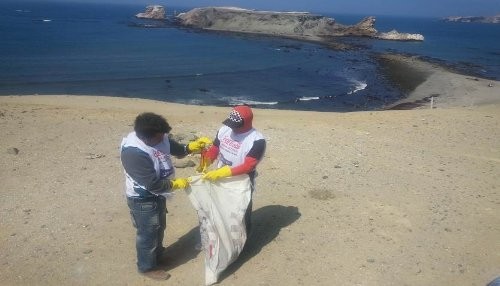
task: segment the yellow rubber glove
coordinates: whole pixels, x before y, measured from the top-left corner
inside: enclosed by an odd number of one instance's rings
[[[188,187],[189,185],[189,178],[176,178],[178,179],[171,180],[172,186],[172,190],[184,189]]]
[[[206,137],[201,137],[189,143],[188,144],[188,148],[191,153],[199,153],[205,148],[212,144],[212,140]]]
[[[230,167],[226,165],[216,170],[210,171],[203,175],[202,178],[204,180],[215,181],[221,178],[229,177],[233,175],[232,174]]]
[[[196,170],[199,173],[206,173],[206,172],[208,168],[211,164],[212,162],[206,155],[206,151],[202,151],[201,154],[200,163]]]

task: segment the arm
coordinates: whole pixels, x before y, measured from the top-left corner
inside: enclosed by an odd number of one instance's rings
[[[162,179],[157,177],[154,167],[153,161],[151,159],[146,153],[135,147],[129,147],[123,149],[121,153],[121,160],[124,168],[128,175],[134,179],[137,183],[145,188],[145,190],[156,194],[171,190],[172,184],[170,180],[166,178]]]
[[[212,142],[209,138],[205,137],[200,137],[195,140],[190,142],[186,145],[185,144],[181,144],[171,139],[169,139],[170,149],[170,153],[175,156],[179,158],[181,158],[187,155],[187,154],[196,153],[201,153],[205,147],[212,143]]]
[[[245,158],[243,164],[241,164],[232,168],[230,166],[226,165],[218,169],[205,173],[202,178],[205,180],[215,181],[222,178],[233,176],[241,174],[251,173],[255,168],[258,163],[262,158],[264,154],[266,144],[264,138],[259,140],[255,141],[251,149]]]
[[[245,158],[243,164],[237,166],[231,167],[231,172],[232,176],[234,176],[242,174],[246,174],[254,170],[257,165],[260,161],[265,153],[266,143],[264,139],[261,139],[254,142],[254,144],[249,152]]]
[[[171,139],[169,139],[170,149],[170,153],[174,156],[178,158],[181,158],[189,154],[190,153],[189,150],[185,144],[181,144]]]

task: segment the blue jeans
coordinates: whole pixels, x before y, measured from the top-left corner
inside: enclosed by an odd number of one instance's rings
[[[127,202],[130,212],[133,224],[137,231],[136,236],[137,264],[139,272],[145,272],[154,269],[157,265],[157,260],[161,255],[163,248],[163,239],[166,226],[166,202],[164,197],[160,196],[153,196],[155,197],[141,198],[136,198],[128,197]]]

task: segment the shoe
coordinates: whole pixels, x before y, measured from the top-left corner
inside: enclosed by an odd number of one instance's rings
[[[170,278],[171,276],[169,273],[164,270],[160,269],[156,269],[145,272],[141,272],[140,274],[154,280],[166,280]]]

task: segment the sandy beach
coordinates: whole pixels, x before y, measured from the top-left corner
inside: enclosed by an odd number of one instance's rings
[[[485,285],[500,273],[500,82],[456,74],[431,64],[407,58],[395,62],[419,79],[408,84],[409,97],[387,108],[419,102],[417,109],[343,113],[312,112],[254,109],[254,125],[266,136],[268,147],[264,161],[259,165],[253,217],[254,230],[242,255],[224,274],[219,285]],[[119,158],[119,142],[131,130],[134,118],[140,112],[151,111],[165,116],[173,128],[172,133],[183,138],[214,135],[231,108],[182,105],[148,100],[87,96],[33,96],[0,96],[0,177],[2,182],[0,205],[0,277],[2,285],[204,285],[204,254],[195,250],[198,232],[196,215],[185,193],[179,192],[168,205],[166,240],[168,261],[165,265],[172,277],[164,282],[155,282],[137,274],[135,262],[135,236],[124,194],[124,179]],[[195,167],[177,168],[178,177],[195,175]],[[432,109],[429,97],[435,97]],[[188,157],[197,163],[198,157]]]

